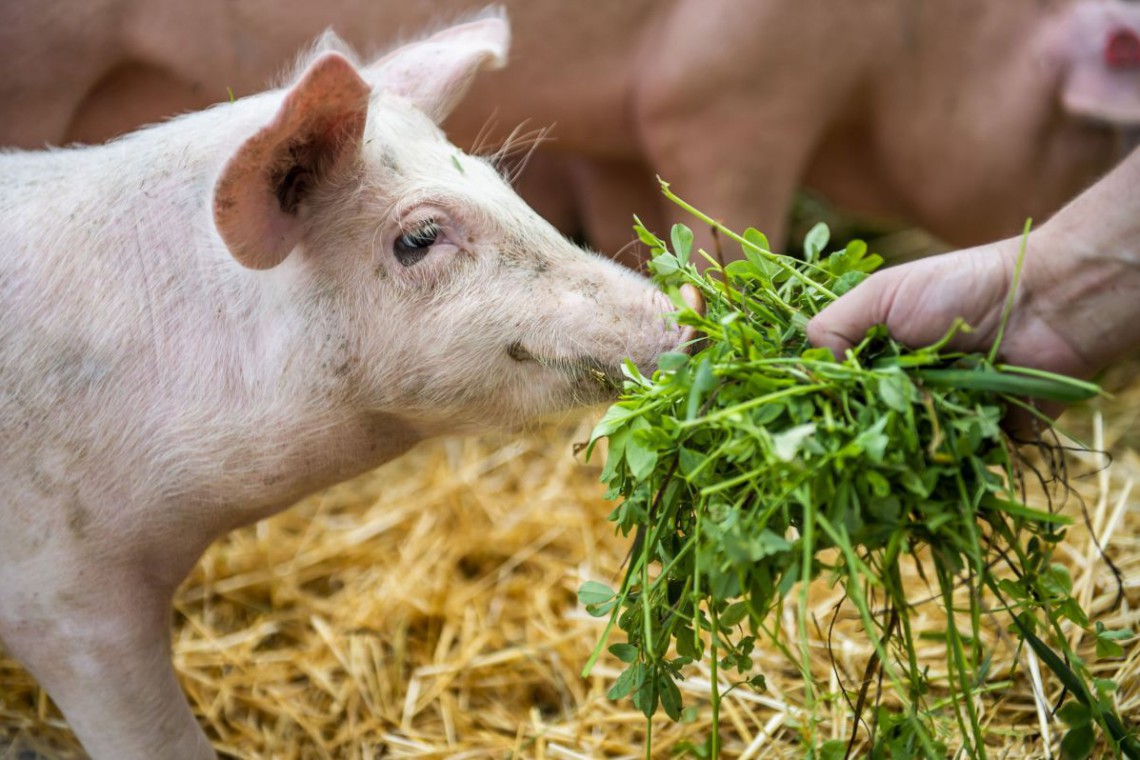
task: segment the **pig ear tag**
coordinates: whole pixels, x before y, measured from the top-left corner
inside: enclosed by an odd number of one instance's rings
[[[255,269],[270,269],[284,260],[304,236],[303,202],[315,185],[359,155],[367,113],[370,88],[349,61],[338,53],[328,52],[318,56],[287,93],[275,116],[237,149],[225,165],[215,187],[213,207],[215,226],[234,258],[244,266]]]
[[[1110,69],[1140,69],[1140,35],[1128,28],[1120,27],[1109,32],[1105,47],[1105,62]]]

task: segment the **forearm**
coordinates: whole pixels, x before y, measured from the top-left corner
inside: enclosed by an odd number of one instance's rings
[[[1063,241],[1079,253],[1086,263],[1125,265],[1140,268],[1140,148],[1132,152],[1121,164],[1057,213],[1044,228],[1048,235]]]
[[[1092,368],[1100,368],[1140,348],[1140,150],[1136,150],[1115,169],[1056,214],[1036,235],[1041,244],[1035,254],[1033,240],[1025,263],[1031,308],[1049,323]]]

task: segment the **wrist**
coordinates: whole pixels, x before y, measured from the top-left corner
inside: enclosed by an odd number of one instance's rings
[[[1089,375],[1140,347],[1140,331],[1133,326],[1140,324],[1140,234],[1126,244],[1121,244],[1105,230],[1088,224],[1072,229],[1054,219],[1032,234],[1024,266],[1022,288],[1026,311],[1050,328],[1080,359],[1081,368],[1076,374]]]
[[[1054,218],[1031,236],[1031,241],[1039,251],[1035,263],[1048,272],[1054,293],[1067,302],[1092,301],[1113,294],[1123,297],[1130,294],[1137,296],[1137,308],[1140,309],[1140,294],[1133,289],[1140,286],[1140,225],[1133,231],[1124,229],[1124,225],[1098,225],[1095,220],[1086,220],[1083,225],[1069,225],[1067,219]]]

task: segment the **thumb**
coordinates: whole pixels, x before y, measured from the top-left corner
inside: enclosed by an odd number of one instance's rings
[[[814,346],[830,348],[837,357],[842,357],[847,350],[862,340],[870,328],[886,321],[890,311],[890,306],[896,286],[892,270],[885,270],[872,276],[827,307],[810,321],[807,327],[808,338]]]

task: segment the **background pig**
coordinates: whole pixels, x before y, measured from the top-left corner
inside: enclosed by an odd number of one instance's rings
[[[1028,215],[1045,216],[1113,162],[1124,144],[1120,135],[1140,124],[1140,6],[1112,0],[870,0],[858,3],[805,4],[791,0],[641,0],[592,4],[515,0],[508,3],[514,21],[517,65],[482,79],[447,124],[454,141],[468,146],[494,116],[491,144],[520,123],[553,129],[555,140],[541,150],[519,189],[567,232],[583,224],[589,240],[611,252],[629,241],[632,211],[658,229],[673,210],[661,206],[653,175],[669,179],[678,191],[734,226],[757,224],[778,241],[795,188],[808,183],[851,210],[893,217],[927,228],[953,243],[970,244],[1015,233]],[[99,140],[168,114],[227,99],[227,86],[239,94],[255,91],[302,45],[329,25],[360,46],[375,49],[438,20],[481,5],[481,0],[273,2],[266,0],[202,0],[194,3],[94,0],[81,5],[10,3],[1,7],[0,142],[17,145]]]
[[[493,15],[445,31],[361,69],[339,52],[316,53],[288,88],[227,103],[93,149],[0,154],[0,512],[0,641],[45,685],[92,756],[117,760],[214,757],[181,694],[169,661],[169,597],[206,545],[226,530],[281,509],[302,495],[390,459],[429,435],[520,424],[536,415],[608,397],[625,355],[647,367],[687,338],[664,318],[669,302],[630,271],[573,247],[519,200],[490,165],[451,146],[433,122],[446,117],[482,65],[503,63],[508,34],[505,20]]]

